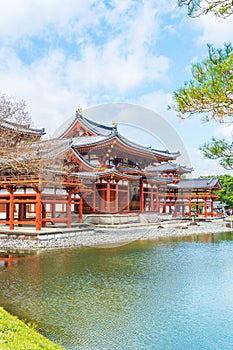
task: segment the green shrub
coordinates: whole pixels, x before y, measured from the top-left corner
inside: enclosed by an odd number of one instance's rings
[[[0,306],[0,350],[38,350],[42,349],[51,350],[59,350],[63,349],[62,347],[53,343],[49,340],[41,335],[34,329],[35,325],[27,325],[16,317],[11,315],[2,308]]]

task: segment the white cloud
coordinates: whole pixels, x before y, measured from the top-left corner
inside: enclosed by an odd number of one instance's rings
[[[107,39],[101,44],[89,42],[82,46],[79,59],[72,59],[68,61],[67,68],[68,80],[72,87],[81,82],[82,89],[94,89],[98,87],[104,88],[119,93],[124,93],[139,86],[140,84],[165,79],[169,64],[168,58],[164,56],[156,54],[154,48],[159,32],[159,21],[155,20],[157,10],[148,2],[133,7],[133,9],[127,7],[128,12],[122,13],[125,6],[116,7],[109,15],[112,21],[109,23],[109,18],[106,13],[105,18],[113,31],[112,36],[106,35]],[[116,29],[116,23],[120,26]],[[118,18],[120,14],[123,18]]]
[[[81,88],[86,90],[100,87],[122,93],[137,87],[142,83],[154,81],[162,79],[164,74],[165,76],[168,68],[168,59],[162,56],[144,55],[140,52],[131,53],[124,55],[121,48],[122,43],[121,38],[117,38],[100,49],[93,46],[88,46],[83,50],[81,60],[70,60],[67,64],[67,72],[69,84],[72,86],[79,84]]]
[[[170,116],[170,112],[168,111],[167,106],[172,104],[172,94],[168,93],[167,93],[163,90],[161,89],[141,96],[139,100],[139,103],[144,106],[151,109],[164,116],[168,117]],[[174,116],[174,111],[173,114]]]
[[[231,139],[232,141],[233,135],[233,125],[232,123],[230,123],[225,124],[219,124],[219,125],[215,133],[215,136],[219,138],[224,138]]]
[[[202,45],[206,45],[208,43],[212,44],[216,46],[223,46],[223,44],[232,41],[233,33],[233,17],[231,16],[225,19],[219,18],[211,14],[207,14],[209,15],[201,16],[193,20],[192,24],[200,31],[201,31],[201,35],[197,38],[197,42]]]
[[[10,51],[5,50],[4,54],[0,51],[0,67],[2,67],[1,61],[7,61],[7,67],[0,69],[0,90],[16,99],[23,99],[27,102],[27,107],[37,127],[45,127],[49,134],[53,132],[56,127],[65,119],[75,112],[80,105],[85,106],[88,104],[84,94],[72,91],[67,86],[63,84],[63,76],[61,71],[64,63],[64,58],[61,54],[53,52],[49,57],[36,61],[29,66],[24,64]]]
[[[73,20],[75,19],[83,24],[83,18],[87,21],[93,21],[95,24],[94,15],[92,18],[92,6],[96,1],[74,0],[49,0],[51,1],[43,0],[9,0],[1,4],[0,21],[0,37],[9,40],[17,40],[26,36],[31,36],[47,34],[46,29],[55,27],[58,33],[62,34],[63,30],[68,31],[73,29]]]
[[[22,98],[27,101],[36,123],[41,125],[42,118],[46,127],[51,129],[52,119],[60,120],[63,112],[67,114],[76,105],[84,107],[88,104],[101,103],[103,96],[109,95],[110,101],[139,87],[143,85],[166,79],[169,62],[167,57],[156,54],[154,47],[159,34],[160,24],[158,19],[155,20],[157,13],[156,7],[150,2],[140,2],[131,0],[111,2],[111,7],[105,6],[104,2],[92,1],[61,0],[19,1],[10,0],[2,5],[0,16],[0,36],[2,45],[0,47],[0,89],[18,98]],[[41,44],[33,40],[36,35],[37,39],[48,41],[45,48],[42,47],[39,54],[34,53],[34,48],[39,49]],[[58,49],[54,48],[59,40],[72,46],[71,53],[63,45]],[[25,52],[31,57],[28,61],[24,59]]]

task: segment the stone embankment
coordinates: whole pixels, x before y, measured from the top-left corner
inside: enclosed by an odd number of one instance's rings
[[[214,221],[204,221],[195,225],[185,222],[164,222],[145,225],[141,224],[106,226],[98,227],[98,226],[87,228],[87,226],[83,232],[80,228],[77,232],[75,228],[71,230],[65,229],[57,231],[46,231],[50,232],[33,239],[27,239],[27,237],[16,238],[16,236],[5,238],[1,234],[0,245],[0,249],[45,249],[60,248],[80,246],[96,246],[119,245],[141,239],[147,240],[148,239],[152,240],[161,238],[172,237],[177,237],[204,234],[214,234],[224,232],[231,232],[233,229],[225,227],[222,220],[216,220]]]

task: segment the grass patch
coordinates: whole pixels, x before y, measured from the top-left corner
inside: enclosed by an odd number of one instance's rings
[[[63,349],[62,347],[53,343],[49,340],[36,331],[33,327],[27,325],[16,317],[11,315],[2,308],[0,306],[0,349],[3,350],[38,350],[42,349],[51,350],[59,350]]]

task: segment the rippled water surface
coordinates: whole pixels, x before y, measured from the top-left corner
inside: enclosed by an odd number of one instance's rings
[[[233,349],[233,234],[207,235],[179,239],[155,241],[138,241],[121,247],[64,249],[42,252],[24,259],[7,268],[0,267],[0,304],[13,313],[30,322],[34,322],[43,334],[68,349],[123,349],[183,350]]]

